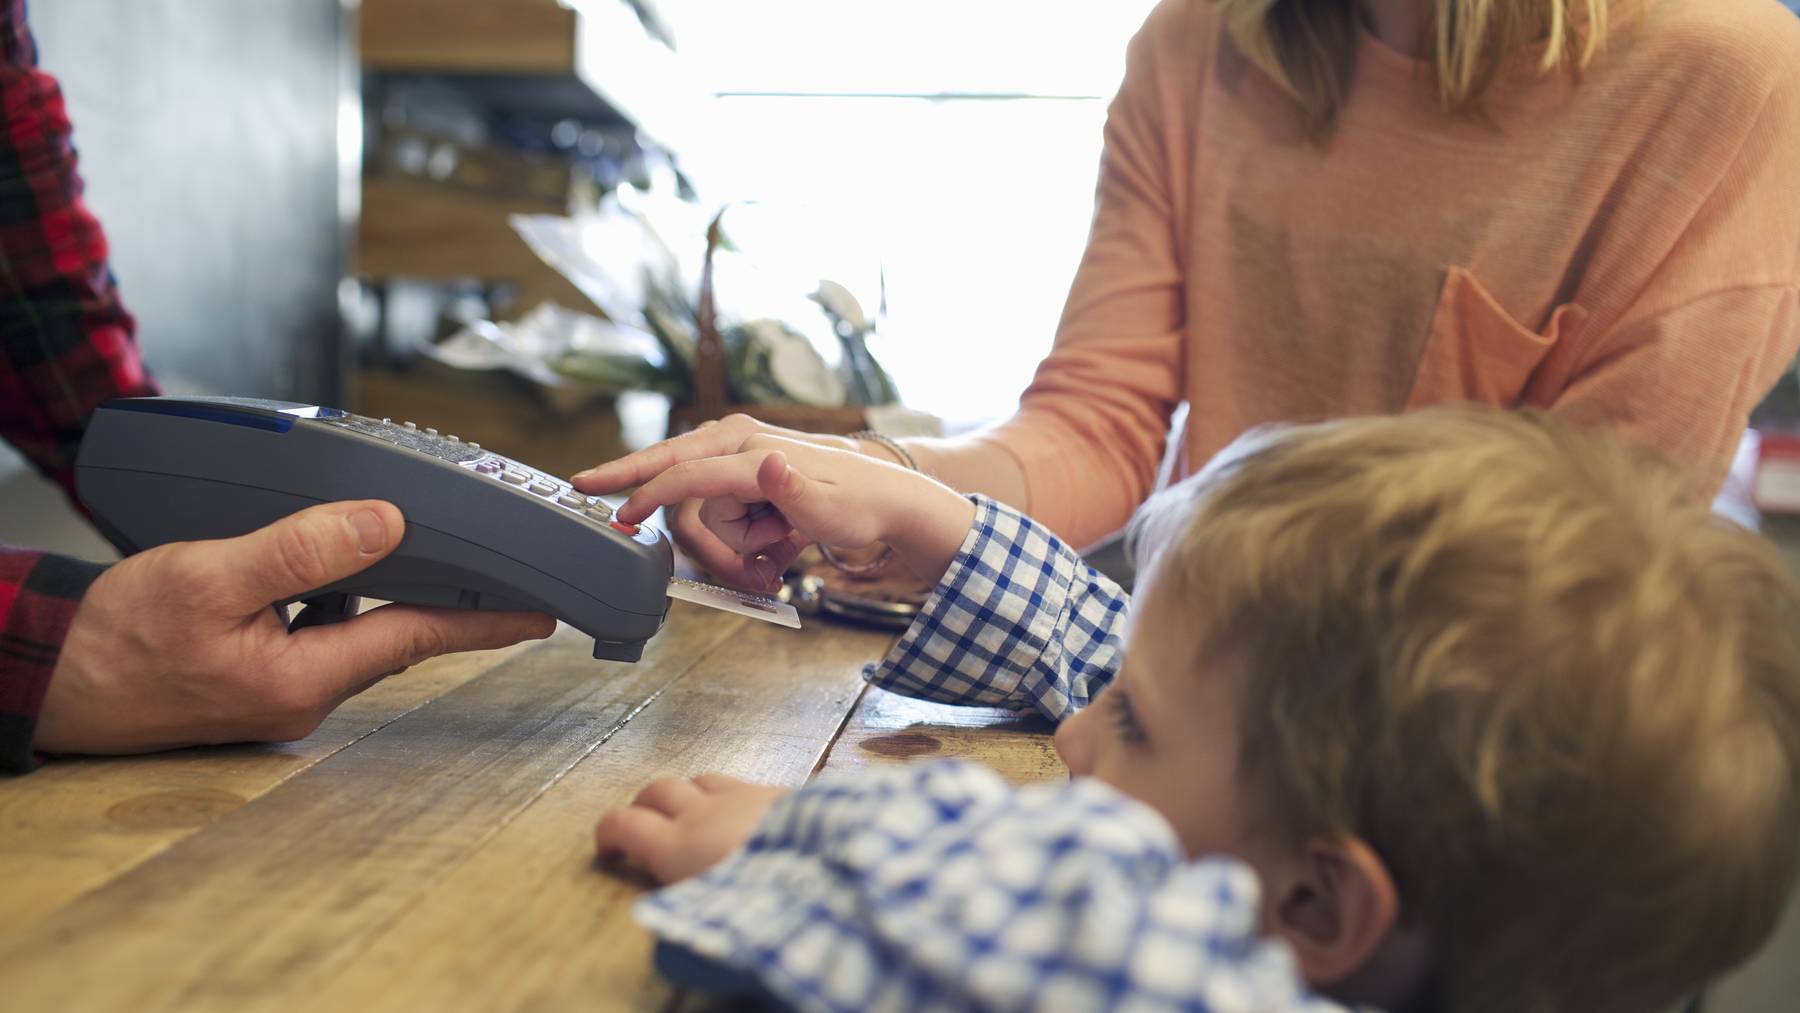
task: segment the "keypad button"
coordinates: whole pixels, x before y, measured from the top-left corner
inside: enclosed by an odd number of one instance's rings
[[[402,428],[408,431],[417,431],[418,427],[415,421],[406,421],[402,423]]]
[[[435,428],[427,427],[424,431],[426,435],[433,436],[439,435],[439,431]]]
[[[584,512],[585,515],[599,522],[604,523],[609,522],[612,517],[612,513],[610,509],[603,504],[588,506]]]
[[[461,441],[459,437],[455,434],[451,434],[446,437],[450,442],[455,443],[460,443]]]
[[[481,445],[477,442],[470,441],[467,445],[470,449],[477,450],[482,449]]]
[[[556,500],[559,504],[572,509],[581,509],[585,507],[585,500],[579,495],[571,493],[564,493]]]
[[[513,470],[507,470],[502,476],[504,481],[514,485],[523,486],[527,484],[530,480],[530,476],[524,472]]]
[[[639,526],[634,524],[624,524],[613,520],[611,527],[626,534],[635,536],[639,530]]]
[[[540,479],[532,483],[530,487],[531,491],[538,494],[547,496],[555,494],[558,488],[556,484],[545,480]]]
[[[484,460],[479,462],[475,466],[475,470],[480,473],[491,475],[499,474],[503,469],[499,462],[492,460]]]

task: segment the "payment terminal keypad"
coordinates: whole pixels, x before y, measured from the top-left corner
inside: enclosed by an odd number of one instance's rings
[[[443,435],[435,428],[421,428],[411,421],[396,423],[389,419],[376,419],[348,413],[317,419],[331,426],[365,435],[393,445],[458,465],[556,504],[600,524],[610,524],[613,509],[600,498],[583,495],[562,479],[537,471],[508,458],[483,450],[479,444],[466,442],[453,435]]]

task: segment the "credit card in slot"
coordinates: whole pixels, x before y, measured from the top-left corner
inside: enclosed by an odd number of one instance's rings
[[[802,628],[796,608],[776,598],[703,583],[680,577],[672,577],[667,588],[669,597],[702,605],[796,629]]]

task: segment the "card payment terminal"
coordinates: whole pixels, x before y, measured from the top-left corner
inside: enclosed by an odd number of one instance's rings
[[[157,397],[108,400],[95,414],[76,461],[76,489],[102,531],[126,554],[169,542],[240,536],[309,506],[335,500],[382,499],[394,503],[407,519],[405,536],[395,552],[359,574],[294,598],[303,601],[333,594],[356,595],[418,605],[549,613],[593,637],[595,658],[634,662],[661,626],[670,601],[673,554],[667,537],[651,526],[617,524],[606,502],[577,492],[565,481],[436,430],[314,405],[236,397]]]

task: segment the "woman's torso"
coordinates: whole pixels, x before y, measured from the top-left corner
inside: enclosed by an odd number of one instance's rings
[[[1509,69],[1487,98],[1484,117],[1443,115],[1424,67],[1362,34],[1349,96],[1329,140],[1319,144],[1301,136],[1290,102],[1221,38],[1207,0],[1195,0],[1192,21],[1198,47],[1194,91],[1169,128],[1187,140],[1191,166],[1182,214],[1187,350],[1183,367],[1191,411],[1174,472],[1187,474],[1242,431],[1257,424],[1399,410],[1449,400],[1549,406],[1604,346],[1603,336],[1661,299],[1732,282],[1729,250],[1693,277],[1670,277],[1662,268],[1705,202],[1716,199],[1769,84],[1764,64],[1785,52],[1755,29],[1767,0],[1665,1],[1617,24],[1603,53],[1577,83],[1534,72],[1528,56]]]

